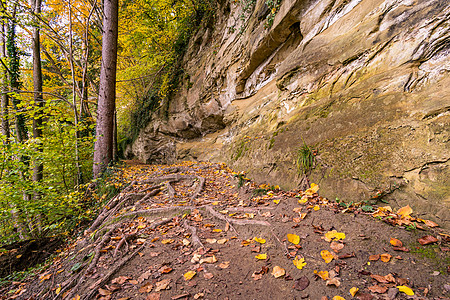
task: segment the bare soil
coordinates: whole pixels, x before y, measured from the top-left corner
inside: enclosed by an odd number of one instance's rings
[[[44,272],[23,282],[16,282],[0,290],[1,299],[279,299],[450,299],[449,264],[449,236],[437,227],[431,228],[408,214],[389,212],[383,217],[376,218],[359,204],[347,206],[320,197],[320,191],[281,191],[277,187],[259,186],[246,179],[243,175],[235,174],[224,164],[183,162],[172,166],[130,164],[117,175],[117,185],[122,184],[120,193],[109,201],[89,229],[59,254]],[[325,234],[333,230],[346,235],[333,242],[326,240]],[[301,239],[297,245],[289,241],[288,234],[295,234]],[[328,250],[333,260],[326,263],[323,250]],[[286,273],[276,278],[272,273],[279,268]],[[294,265],[294,260],[307,263],[301,269]],[[393,247],[394,238],[402,242],[402,246]],[[359,288],[354,297],[349,293],[352,287]],[[425,236],[429,244],[422,245],[419,240]],[[266,259],[255,258],[261,254],[266,254]],[[413,291],[413,296],[398,290]]]

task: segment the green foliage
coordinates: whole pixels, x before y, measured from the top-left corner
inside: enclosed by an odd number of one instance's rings
[[[266,22],[265,26],[266,28],[270,28],[273,24],[276,14],[278,11],[280,4],[281,0],[266,0],[266,2],[265,2],[269,10],[269,12],[266,17]]]
[[[309,146],[303,141],[303,145],[298,149],[296,162],[298,173],[306,175],[307,174],[311,171],[314,166],[315,162],[315,157],[313,152]]]

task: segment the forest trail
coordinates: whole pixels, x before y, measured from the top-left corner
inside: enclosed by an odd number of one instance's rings
[[[349,205],[328,200],[320,196],[319,186],[313,184],[307,191],[282,191],[277,186],[257,185],[243,175],[234,173],[226,165],[202,162],[184,162],[172,165],[156,165],[128,164],[115,175],[114,184],[122,190],[106,204],[89,228],[55,257],[44,272],[21,282],[16,282],[0,291],[0,299],[249,299],[449,299],[450,295],[450,237],[432,222],[415,218],[411,208],[405,207],[393,212],[387,205],[378,207],[359,203]]]

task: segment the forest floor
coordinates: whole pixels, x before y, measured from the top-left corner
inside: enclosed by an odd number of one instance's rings
[[[258,299],[449,299],[450,295],[450,237],[433,222],[416,218],[409,206],[394,211],[385,204],[378,207],[358,203],[349,205],[321,198],[319,187],[313,184],[308,190],[281,191],[277,186],[256,185],[241,174],[234,173],[224,164],[185,162],[173,165],[153,165],[129,164],[116,174],[116,186],[122,190],[106,204],[90,227],[57,255],[43,272],[19,282],[14,282],[0,290],[0,299]]]

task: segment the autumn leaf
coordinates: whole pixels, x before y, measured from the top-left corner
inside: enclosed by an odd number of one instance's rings
[[[332,278],[326,281],[326,285],[328,286],[329,285],[336,285],[334,286],[338,287],[342,284],[341,283],[337,277],[333,277],[335,278]]]
[[[287,234],[287,237],[288,241],[296,245],[298,245],[300,241],[300,237],[298,235],[294,234]]]
[[[58,295],[59,294],[61,290],[61,286],[59,285],[55,291],[56,295]]]
[[[378,254],[374,255],[370,255],[369,258],[370,261],[376,261],[380,259],[380,255]]]
[[[410,296],[414,295],[414,293],[412,289],[406,286],[397,286],[397,289],[401,292],[405,293],[405,294]]]
[[[218,233],[222,232],[222,229],[213,229],[213,232],[217,232]]]
[[[271,274],[276,278],[277,278],[281,277],[285,275],[285,270],[282,268],[278,266],[275,266],[273,269]]]
[[[385,254],[381,254],[380,257],[381,261],[386,262],[386,263],[389,262],[392,257],[393,256],[387,253],[383,253]]]
[[[374,293],[381,293],[379,294],[385,293],[388,289],[387,287],[376,285],[368,287],[369,290]]]
[[[397,211],[397,214],[404,218],[410,217],[410,215],[413,211],[409,205],[406,206],[401,208]]]
[[[113,293],[110,291],[105,289],[99,288],[98,291],[100,295],[105,296],[110,295]]]
[[[267,254],[259,254],[254,257],[260,260],[264,260],[267,259]]]
[[[266,242],[266,240],[262,238],[254,237],[254,241],[255,241],[261,244],[265,244]]]
[[[298,258],[298,257],[297,255],[293,261],[293,264],[299,269],[301,270],[307,263],[305,262],[304,258]]]
[[[225,269],[229,267],[230,263],[230,261],[226,261],[220,264],[219,265],[220,268]]]
[[[326,280],[330,279],[329,276],[329,272],[327,271],[322,271],[316,272],[318,271],[314,270],[314,273],[318,275],[318,276],[324,280]]]
[[[312,183],[310,188],[305,191],[304,194],[307,195],[311,196],[319,190],[319,186],[317,185],[318,184]]]
[[[325,261],[326,263],[330,263],[334,258],[333,254],[327,250],[322,250],[320,254],[321,254],[321,256]]]
[[[40,276],[39,278],[41,283],[44,281],[49,279],[52,275],[51,273],[46,273],[48,274],[44,274],[40,275]]]
[[[432,227],[437,227],[440,226],[436,223],[432,221],[428,220],[422,220],[422,222],[426,224],[428,226],[434,228]]]
[[[418,239],[418,242],[422,245],[427,245],[433,243],[438,242],[438,239],[436,237],[429,235],[423,237]]]
[[[213,244],[217,242],[217,240],[215,239],[206,239],[206,242],[210,244]]]
[[[280,200],[278,198],[277,200],[273,200],[273,201],[275,204],[279,204]]]
[[[131,279],[131,277],[125,276],[121,276],[114,278],[111,282],[114,284],[122,284],[126,282],[127,280]]]
[[[145,284],[139,288],[139,292],[142,293],[150,293],[152,291],[153,287],[152,283],[150,282],[149,282]]]
[[[390,244],[395,247],[403,247],[403,243],[399,240],[395,238],[391,238],[390,240]]]
[[[343,243],[333,241],[332,243],[331,241],[330,247],[335,253],[339,253],[341,249],[342,250],[344,246],[344,244],[341,244]]]
[[[316,211],[320,210],[320,206],[319,205],[315,205],[313,208],[314,211]]]
[[[165,239],[160,242],[163,244],[170,244],[174,242],[174,240],[172,239]]]
[[[196,274],[196,272],[194,271],[189,271],[187,272],[183,275],[186,281],[188,281],[192,279]]]
[[[358,291],[360,289],[356,287],[352,287],[349,292],[350,292],[350,294],[354,297]]]
[[[340,296],[335,296],[331,299],[334,300],[344,300],[346,299]]]
[[[324,236],[325,241],[329,242],[334,241],[342,240],[346,238],[346,237],[345,233],[338,232],[335,230],[331,230],[333,231],[328,231]]]

